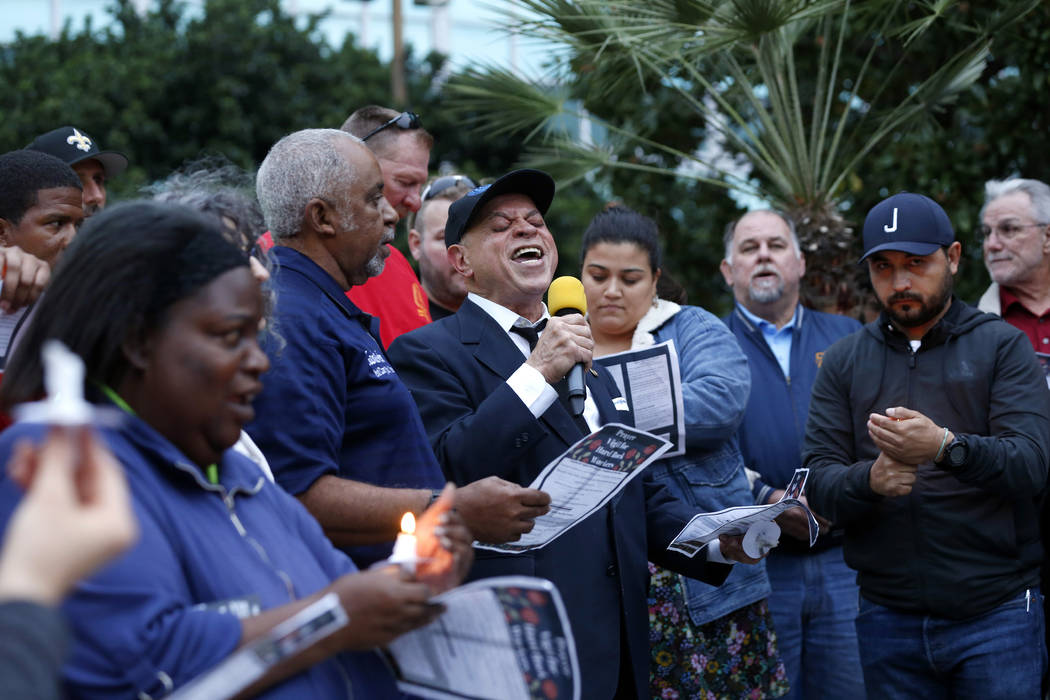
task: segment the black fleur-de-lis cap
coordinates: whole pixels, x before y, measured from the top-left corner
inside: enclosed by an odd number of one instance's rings
[[[111,178],[126,170],[129,161],[123,153],[99,149],[97,142],[86,132],[74,126],[64,126],[38,136],[24,148],[49,154],[62,160],[71,166],[84,160],[95,159],[101,163],[107,178]]]

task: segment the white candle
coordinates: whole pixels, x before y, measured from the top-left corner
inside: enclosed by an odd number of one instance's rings
[[[417,561],[417,554],[416,549],[417,539],[414,533],[415,529],[415,520],[412,512],[406,512],[402,518],[401,523],[401,532],[397,537],[389,561],[400,565],[402,569],[410,573],[414,573]]]
[[[84,399],[84,384],[85,368],[81,358],[66,348],[59,340],[48,340],[42,346],[43,382],[48,397],[44,400],[17,406],[14,413],[18,419],[29,422],[63,425],[84,425],[92,423],[95,417],[93,406]]]

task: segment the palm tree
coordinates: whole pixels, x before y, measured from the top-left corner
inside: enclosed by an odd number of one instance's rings
[[[895,133],[924,121],[980,78],[995,34],[1036,7],[1040,0],[1000,2],[977,18],[969,3],[952,0],[867,0],[526,0],[512,0],[529,18],[508,29],[558,46],[544,74],[527,79],[489,65],[465,70],[449,85],[455,107],[475,116],[477,126],[489,135],[523,134],[529,146],[525,162],[569,179],[596,170],[660,173],[755,196],[793,216],[808,261],[802,299],[815,308],[859,315],[863,298],[856,264],[856,235],[842,213],[858,185],[864,159]],[[908,59],[925,42],[948,40],[956,43],[942,63],[917,72]],[[567,117],[595,124],[607,137],[599,144],[584,142],[563,129]],[[669,100],[682,130],[656,133],[652,108],[659,101],[665,111]],[[743,158],[746,168],[733,167],[727,153]],[[703,127],[689,133],[689,123]]]

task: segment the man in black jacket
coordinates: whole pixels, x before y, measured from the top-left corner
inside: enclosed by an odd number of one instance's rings
[[[884,311],[877,320],[835,344],[827,352],[813,389],[803,463],[812,470],[808,492],[815,509],[846,528],[845,561],[858,572],[861,597],[857,628],[867,691],[870,697],[1039,697],[1041,676],[1047,661],[1038,568],[1043,556],[1038,519],[1050,457],[1050,395],[1026,336],[995,317],[975,310],[952,296],[952,276],[957,270],[962,249],[942,208],[924,196],[901,192],[875,206],[864,223],[864,249],[872,284]]]

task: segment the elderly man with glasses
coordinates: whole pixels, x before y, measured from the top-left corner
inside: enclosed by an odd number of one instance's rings
[[[981,213],[984,260],[993,282],[977,304],[980,310],[997,314],[1026,334],[1037,353],[1050,354],[1050,273],[1050,186],[1038,180],[1015,178],[1001,181],[992,179],[985,184],[985,203]]]
[[[435,179],[427,185],[421,196],[422,203],[418,213],[410,215],[408,223],[409,229],[408,238],[409,250],[419,267],[419,277],[428,299],[430,316],[435,320],[448,316],[456,312],[467,295],[465,279],[449,264],[444,233],[450,205],[476,187],[473,180],[463,175],[446,175]]]
[[[985,186],[985,203],[981,212],[982,224],[980,230],[984,260],[993,282],[980,299],[978,305],[980,310],[1000,315],[1006,321],[1026,334],[1042,364],[1050,386],[1050,258],[1050,185],[1034,179],[1013,178],[1005,180],[989,180]],[[1050,581],[1050,562],[1044,559],[1041,571],[1042,581]],[[1050,620],[1046,621],[1047,642],[1050,646]],[[1043,687],[1044,695],[1050,687],[1049,679],[1044,678]],[[1045,543],[1050,534],[1044,524],[1042,537]],[[1044,506],[1043,523],[1048,522]]]
[[[420,116],[412,112],[400,112],[380,106],[370,105],[352,112],[340,129],[359,138],[368,146],[379,163],[384,181],[383,195],[401,220],[420,209],[420,192],[428,177],[428,166],[433,137],[423,128]],[[399,335],[431,322],[426,295],[409,262],[397,248],[389,243],[386,247],[389,254],[382,274],[352,289],[347,295],[357,307],[380,320],[380,333],[383,346],[387,347]]]

